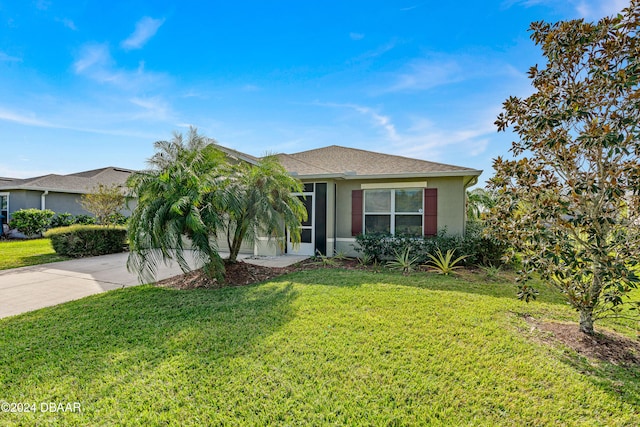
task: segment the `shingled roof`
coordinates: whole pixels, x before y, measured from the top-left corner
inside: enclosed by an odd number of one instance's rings
[[[89,193],[100,183],[107,186],[116,185],[124,185],[129,176],[134,172],[130,170],[113,167],[104,168],[87,171],[66,175],[51,174],[38,177],[23,179],[0,179],[0,191],[7,190],[21,190],[50,191],[82,194]]]
[[[456,176],[479,176],[482,171],[469,168],[374,152],[363,150],[334,145],[326,147],[290,154],[279,154],[278,157],[285,168],[292,174],[302,178],[323,176],[328,177],[334,176],[346,179],[381,178]]]

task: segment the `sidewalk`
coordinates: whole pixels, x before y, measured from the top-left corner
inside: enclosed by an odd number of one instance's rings
[[[128,272],[126,268],[127,253],[113,254],[0,271],[0,318],[15,315],[81,298],[106,291],[139,285],[137,274]],[[258,258],[238,256],[246,262],[272,267],[287,266],[307,257],[287,255],[288,256]],[[167,266],[163,264],[158,265],[157,281],[183,273],[175,262]],[[197,268],[193,256],[187,256],[191,268]]]

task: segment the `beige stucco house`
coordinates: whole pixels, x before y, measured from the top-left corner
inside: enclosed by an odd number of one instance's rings
[[[406,233],[425,236],[434,235],[445,226],[450,234],[462,234],[465,229],[465,217],[466,189],[476,183],[482,171],[468,168],[332,145],[327,147],[290,154],[279,154],[278,157],[287,171],[304,182],[304,198],[309,218],[302,228],[302,243],[295,248],[289,241],[284,252],[311,255],[317,252],[330,255],[340,251],[350,255],[357,255],[354,249],[355,236],[361,233],[377,232]],[[277,255],[284,250],[270,243],[265,239],[253,248],[256,255]]]

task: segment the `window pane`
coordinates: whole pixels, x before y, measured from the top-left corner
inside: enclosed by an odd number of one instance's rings
[[[365,233],[390,233],[390,223],[391,219],[390,215],[365,215]]]
[[[391,190],[366,190],[365,193],[365,213],[384,212],[390,212],[391,208]]]
[[[312,243],[312,230],[310,229],[302,229],[301,232],[301,243]]]
[[[304,192],[313,192],[314,190],[314,184],[312,183],[305,183],[304,186]]]
[[[395,234],[422,235],[422,215],[395,215]]]
[[[303,221],[302,224],[304,226],[311,226],[312,224],[312,215],[313,211],[312,208],[312,204],[313,196],[309,195],[307,196],[298,196],[298,197],[305,207],[307,212],[307,220]]]
[[[423,192],[422,190],[395,190],[395,212],[422,212],[423,206],[422,198]]]

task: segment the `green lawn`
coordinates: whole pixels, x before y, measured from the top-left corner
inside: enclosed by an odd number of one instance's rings
[[[542,289],[538,302],[526,304],[515,299],[512,284],[486,282],[480,277],[453,278],[421,273],[406,277],[397,274],[325,269],[295,273],[260,285],[212,290],[181,291],[144,286],[114,291],[0,321],[0,401],[36,403],[36,413],[0,413],[0,425],[194,425],[499,425],[640,426],[640,370],[585,360],[567,348],[545,345],[523,319],[525,313],[538,318],[574,320],[576,315],[550,290]],[[41,413],[41,402],[80,404],[82,413]]]
[[[31,240],[20,240],[0,241],[0,270],[42,264],[64,260],[68,258],[56,254],[51,244],[50,239],[35,239]]]

